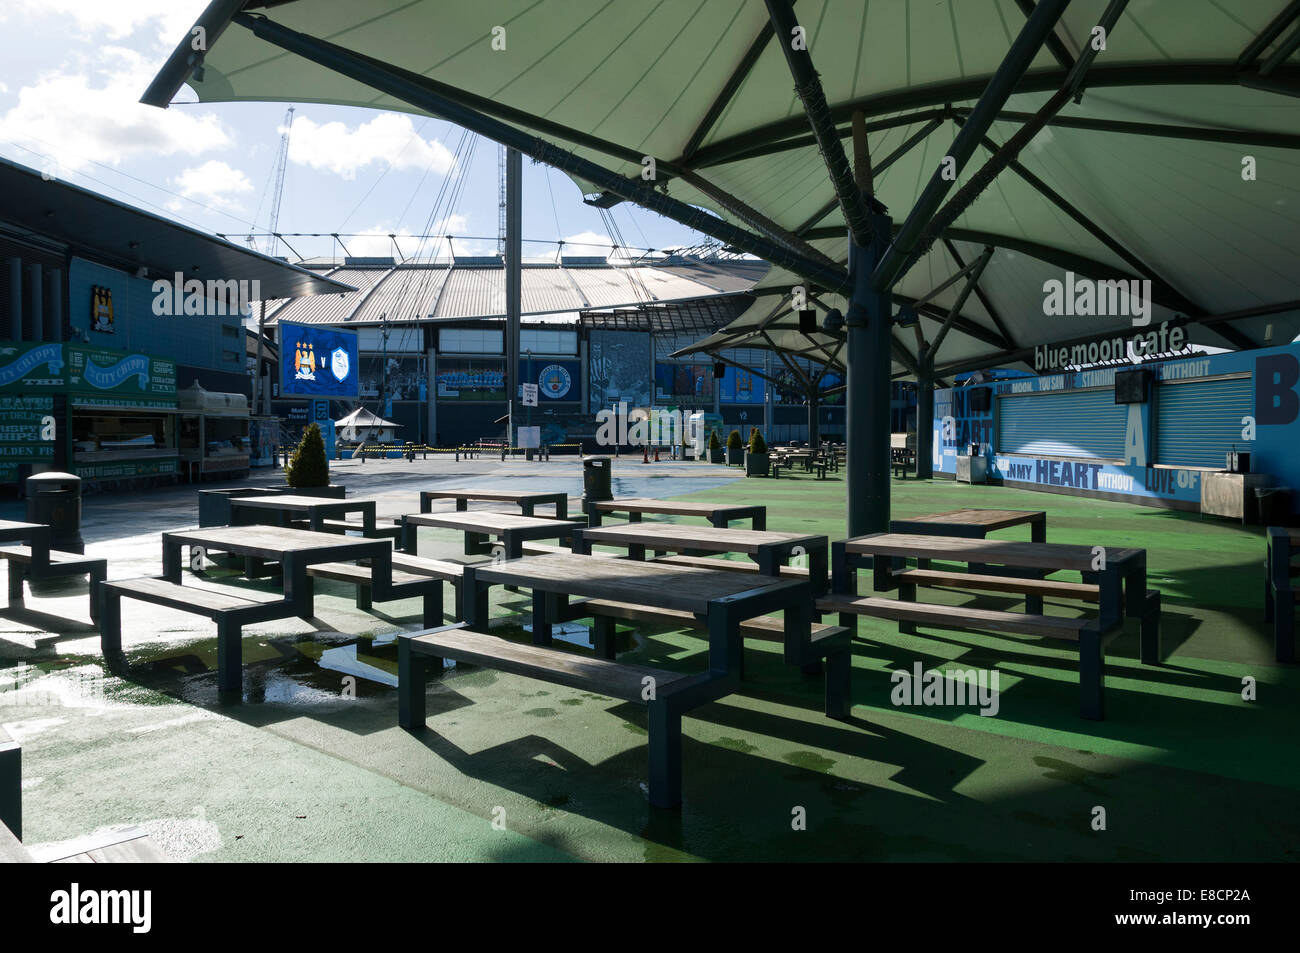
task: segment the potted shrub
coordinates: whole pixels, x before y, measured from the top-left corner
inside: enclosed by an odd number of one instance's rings
[[[769,456],[767,446],[761,434],[757,428],[753,428],[745,457],[745,466],[746,476],[766,476],[769,472]]]
[[[726,451],[726,464],[729,466],[737,466],[743,464],[743,443],[738,430],[733,429],[729,435],[727,440]]]
[[[708,446],[708,462],[712,464],[719,464],[724,463],[725,456],[724,451],[716,430],[711,430],[709,435]]]
[[[301,440],[290,459],[286,473],[286,479],[291,493],[307,495],[343,498],[346,489],[340,485],[331,485],[327,458],[320,427],[314,422],[305,429]]]

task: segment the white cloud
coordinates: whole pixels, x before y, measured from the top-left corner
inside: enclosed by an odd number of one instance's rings
[[[222,209],[239,209],[241,204],[232,197],[253,191],[253,185],[244,172],[220,160],[209,160],[200,166],[187,168],[172,180],[182,196],[198,200]]]
[[[583,256],[609,255],[613,240],[607,235],[588,230],[574,235],[564,236],[563,240],[565,244],[564,250],[565,254]]]
[[[447,257],[448,245],[445,235],[453,235],[451,246],[456,256],[485,256],[495,253],[495,242],[459,238],[470,228],[467,215],[456,213],[440,219],[432,225],[431,237],[423,239],[417,237],[406,227],[394,230],[389,222],[380,222],[364,230],[364,234],[344,238],[348,249],[354,257],[384,257],[397,256],[397,251],[388,235],[395,234],[401,255],[406,258]]]
[[[440,141],[419,137],[409,116],[386,112],[353,128],[338,121],[319,124],[304,115],[296,117],[293,124],[289,152],[290,161],[316,169],[331,172],[349,180],[354,178],[359,170],[373,163],[382,165],[390,162],[396,170],[431,168],[437,174],[449,174],[455,165],[453,155]]]
[[[231,137],[215,115],[174,108],[163,110],[137,103],[150,75],[144,59],[133,51],[117,47],[103,47],[94,71],[76,67],[66,71],[46,73],[19,91],[17,104],[0,118],[0,138],[12,140],[53,158],[60,165],[73,170],[83,169],[93,160],[115,166],[130,158],[181,155],[195,156],[232,145]]]
[[[204,0],[6,0],[0,11],[0,24],[12,21],[29,22],[45,17],[57,18],[67,31],[98,41],[123,39],[147,27],[159,43],[171,47],[182,39],[204,8]]]

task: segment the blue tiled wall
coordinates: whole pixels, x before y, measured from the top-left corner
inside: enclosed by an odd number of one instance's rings
[[[239,316],[155,315],[153,311],[154,293],[151,281],[74,257],[69,267],[69,310],[74,342],[82,340],[84,331],[90,344],[122,351],[135,351],[170,357],[181,364],[244,374],[242,321]],[[94,285],[109,288],[112,293],[115,332],[111,333],[91,331],[91,289]],[[235,329],[234,337],[222,331],[223,325]],[[225,351],[235,352],[237,358],[226,357]]]

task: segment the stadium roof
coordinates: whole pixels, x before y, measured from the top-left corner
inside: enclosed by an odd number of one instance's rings
[[[285,321],[352,326],[371,326],[386,323],[445,322],[500,317],[505,314],[505,270],[499,258],[396,262],[392,259],[361,259],[313,259],[302,263],[308,268],[358,289],[348,294],[299,298],[268,308],[267,322]],[[769,268],[766,261],[734,259],[696,261],[677,258],[670,263],[570,266],[551,262],[525,263],[522,269],[522,317],[540,319],[551,315],[576,324],[579,311],[621,308],[744,294]]]
[[[152,277],[170,279],[177,270],[185,273],[185,279],[257,281],[263,294],[269,297],[306,296],[353,290],[349,284],[262,254],[70,184],[44,178],[39,171],[0,158],[0,229],[44,241],[54,240],[73,253],[135,273],[142,268]]]
[[[1300,4],[1289,0],[1041,1],[1036,24],[1051,26],[1046,44],[1028,43],[1034,0],[820,0],[729,0],[663,0],[635,10],[600,0],[487,0],[465,5],[422,0],[261,3],[215,0],[200,19],[209,38],[200,81],[192,72],[197,61],[187,36],[143,98],[164,106],[185,81],[207,102],[247,100],[334,103],[489,119],[478,130],[527,130],[518,148],[564,170],[603,205],[625,198],[674,213],[682,221],[781,265],[762,282],[769,291],[801,284],[841,293],[848,290],[845,237],[862,208],[835,200],[817,134],[850,140],[853,114],[862,114],[875,198],[897,216],[934,211],[925,200],[937,194],[975,199],[953,206],[951,222],[913,221],[888,254],[910,265],[892,285],[895,301],[920,299],[992,247],[977,289],[966,296],[936,354],[939,373],[998,362],[1038,344],[1131,328],[1129,317],[1047,317],[1042,284],[1066,276],[1151,279],[1156,305],[1153,321],[1181,312],[1193,320],[1229,316],[1193,330],[1198,343],[1242,348],[1292,338],[1300,329],[1300,162]],[[797,14],[819,83],[796,85],[772,20],[789,25]],[[954,138],[975,116],[976,99],[1006,75],[1016,84],[978,140]],[[959,282],[918,309],[926,339],[933,338],[964,286]],[[1034,130],[995,179],[973,181],[984,160],[1024,129]],[[896,374],[915,366],[918,341],[906,328],[893,329]],[[809,345],[786,321],[771,343],[802,350]],[[639,188],[644,155],[656,158],[658,192]],[[1040,129],[1029,118],[1070,87],[1080,98],[1046,110]],[[739,322],[752,329],[780,298],[759,302]],[[942,160],[956,152],[955,181],[935,189]],[[1094,27],[1108,22],[1103,48],[1090,63]],[[1011,69],[1008,50],[1025,52],[1028,70]],[[494,27],[505,27],[506,50],[493,50]],[[823,306],[845,307],[842,294],[823,294]],[[717,213],[687,222],[689,205]],[[825,107],[804,109],[809,90]]]

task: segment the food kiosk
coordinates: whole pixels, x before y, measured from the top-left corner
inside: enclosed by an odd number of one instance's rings
[[[248,398],[242,394],[209,392],[196,381],[189,387],[178,391],[179,433],[178,444],[187,477],[192,482],[201,481],[213,473],[227,479],[247,476],[250,464],[250,420]]]

